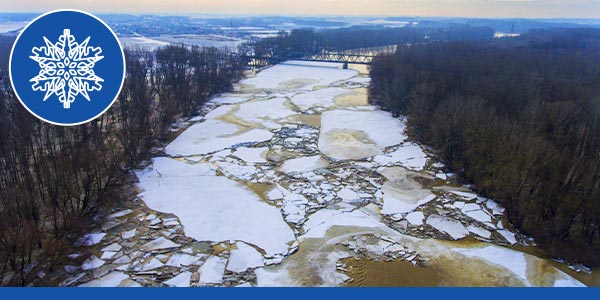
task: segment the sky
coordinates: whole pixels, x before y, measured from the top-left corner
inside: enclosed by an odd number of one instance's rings
[[[43,12],[63,8],[72,8],[85,10],[94,13],[143,13],[166,14],[205,15],[213,14],[222,15],[293,15],[316,16],[328,15],[345,16],[443,16],[456,17],[561,18],[600,18],[600,0],[0,0],[0,12]]]

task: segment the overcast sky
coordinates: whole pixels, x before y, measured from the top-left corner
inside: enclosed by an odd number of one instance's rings
[[[0,12],[40,12],[63,8],[75,8],[97,13],[112,12],[133,13],[194,14],[232,14],[253,15],[257,14],[280,15],[347,15],[358,16],[363,15],[376,16],[453,16],[476,17],[518,17],[541,18],[600,18],[600,0],[0,0]]]

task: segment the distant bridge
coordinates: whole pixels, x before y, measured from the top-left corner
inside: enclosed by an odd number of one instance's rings
[[[348,64],[355,64],[370,65],[375,57],[374,55],[352,54],[336,52],[323,52],[318,54],[300,55],[270,56],[259,56],[247,55],[242,57],[248,61],[248,65],[254,67],[260,67],[279,63],[287,60],[306,61],[322,62],[339,63],[343,64],[344,69],[348,69]]]

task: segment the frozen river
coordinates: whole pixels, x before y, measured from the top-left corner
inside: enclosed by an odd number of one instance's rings
[[[235,91],[212,100],[202,115],[178,124],[181,133],[143,170],[137,171],[139,196],[150,210],[141,211],[133,209],[115,213],[111,218],[116,225],[87,237],[87,244],[97,244],[97,254],[84,262],[87,285],[258,286],[381,286],[385,285],[406,286],[581,286],[580,282],[556,268],[554,262],[514,250],[515,246],[529,246],[534,242],[519,234],[503,216],[504,209],[492,200],[480,197],[468,188],[453,183],[453,174],[445,174],[443,165],[433,160],[427,149],[410,141],[405,132],[405,122],[367,103],[367,90],[370,80],[365,70],[342,70],[341,65],[325,63],[288,62],[267,69],[237,84]]]

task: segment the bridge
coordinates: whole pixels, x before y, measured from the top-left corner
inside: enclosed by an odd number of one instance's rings
[[[270,56],[266,56],[244,55],[243,58],[247,60],[249,66],[254,67],[260,67],[280,63],[287,60],[324,62],[337,63],[342,63],[344,69],[348,69],[348,64],[355,64],[370,65],[375,57],[374,55],[353,54],[337,52],[321,52],[323,53],[304,55],[293,55],[289,54],[277,56],[276,55]]]

